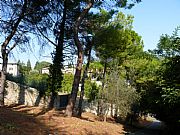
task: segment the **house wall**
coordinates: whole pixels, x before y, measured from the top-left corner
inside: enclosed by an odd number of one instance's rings
[[[75,68],[71,68],[65,67],[66,68],[62,69],[62,73],[64,74],[68,74],[66,73],[71,74],[75,74]],[[45,67],[47,68],[42,68],[41,73],[43,74],[47,73],[45,74],[49,74],[49,67]]]
[[[49,74],[49,68],[42,68],[42,72],[41,70],[42,74]]]
[[[8,63],[7,68],[7,73],[12,74],[14,76],[18,76],[19,74],[19,67],[17,63]],[[0,70],[2,70],[2,63],[0,63]]]

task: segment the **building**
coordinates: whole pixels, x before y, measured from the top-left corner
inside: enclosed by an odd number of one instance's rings
[[[41,73],[44,74],[49,74],[49,67],[44,67],[46,68],[42,68]]]
[[[12,74],[14,76],[18,76],[19,74],[19,67],[17,63],[8,63],[7,66],[7,73]],[[2,70],[2,63],[0,63],[0,70]]]
[[[62,69],[63,74],[75,74],[75,68],[71,67],[64,67],[63,71]]]
[[[65,74],[75,74],[75,68],[64,67],[64,69],[62,69],[62,73]],[[44,67],[46,68],[42,68],[41,73],[44,74],[49,74],[49,67]]]

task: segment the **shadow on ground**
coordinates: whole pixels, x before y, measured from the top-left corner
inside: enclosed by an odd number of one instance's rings
[[[29,115],[28,111],[32,111],[33,110],[33,106],[32,108],[26,106],[20,105],[10,105],[12,106],[2,107],[0,109],[0,135],[44,135],[55,134],[55,133],[58,129],[58,133],[61,134],[67,134],[65,130],[64,132],[65,127],[64,127],[61,129],[59,128],[57,129],[46,124],[45,124],[38,119],[34,116],[33,115]],[[61,133],[60,129],[61,130],[63,131]]]
[[[4,107],[0,110],[0,135],[54,135],[77,135],[81,134],[86,135],[111,135],[122,134],[124,133],[123,126],[122,124],[117,124],[115,120],[111,118],[107,118],[107,122],[102,121],[95,115],[91,113],[86,113],[88,112],[83,113],[81,118],[77,117],[64,117],[64,110],[48,110],[45,108],[20,105],[15,104],[10,106]]]

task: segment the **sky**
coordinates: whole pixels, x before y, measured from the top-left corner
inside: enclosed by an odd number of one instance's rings
[[[180,0],[142,0],[142,2],[138,4],[137,4],[131,9],[130,10],[126,9],[127,10],[121,9],[122,13],[133,15],[134,17],[133,29],[141,36],[144,43],[144,50],[153,49],[155,49],[159,40],[160,36],[163,34],[167,34],[171,35],[174,30],[177,26],[180,26]],[[47,61],[51,62],[50,52],[51,53],[53,49],[52,47],[46,47],[44,50],[42,55],[38,54],[43,50],[39,51],[39,47],[34,46],[31,50],[33,50],[26,53],[18,52],[17,48],[13,51],[14,55],[14,57],[10,57],[9,60],[11,62],[16,62],[19,60],[23,61],[26,63],[29,58],[33,67],[37,61]]]
[[[161,35],[164,34],[169,34],[171,35],[174,30],[177,26],[180,26],[180,0],[142,0],[142,2],[138,4],[136,4],[133,8],[129,10],[125,10],[125,11],[126,14],[130,14],[134,16],[134,24],[133,22],[134,30],[140,35],[141,35],[144,42],[144,50],[153,49],[155,49],[159,40]]]

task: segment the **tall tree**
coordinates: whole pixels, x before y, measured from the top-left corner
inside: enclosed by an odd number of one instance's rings
[[[89,66],[90,64],[91,56],[92,44],[93,44],[91,40],[89,40],[87,46],[86,50],[87,48],[87,63],[85,67],[81,81],[81,89],[79,102],[78,107],[78,116],[81,116],[82,112],[82,106],[84,94],[85,90],[84,91],[85,87],[84,84],[85,86],[85,79],[87,78]]]
[[[28,59],[27,63],[27,67],[29,72],[32,70],[31,65],[31,63],[29,59]]]
[[[63,78],[62,75],[64,74],[62,74],[63,64],[62,65],[63,59],[63,47],[64,41],[65,27],[67,12],[67,7],[68,5],[67,0],[65,0],[63,4],[63,13],[62,20],[59,26],[60,33],[59,34],[58,36],[57,34],[57,39],[58,43],[56,47],[56,49],[53,59],[53,63],[50,67],[50,77],[49,75],[50,84],[49,86],[51,90],[51,98],[49,106],[49,108],[53,108],[55,98],[57,94],[57,90],[61,88],[62,86],[62,82]]]
[[[113,11],[107,12],[103,10],[101,10],[100,13],[93,15],[94,14],[90,14],[86,20],[87,22],[88,20],[88,26],[85,26],[88,28],[86,28],[89,33],[90,34],[88,34],[84,36],[86,41],[86,43],[84,51],[84,55],[87,56],[87,65],[86,63],[85,67],[82,77],[81,82],[81,86],[80,97],[78,107],[78,116],[80,117],[82,113],[82,107],[83,99],[85,91],[85,81],[87,77],[89,69],[91,57],[91,51],[93,47],[94,43],[93,44],[94,39],[93,34],[94,36],[94,33],[100,29],[101,29],[101,25],[103,25],[108,22],[108,21],[115,12]],[[92,87],[96,87],[96,85],[92,85]],[[91,35],[92,36],[87,36],[87,35]],[[93,94],[93,91],[92,92]]]
[[[78,52],[78,57],[76,69],[74,77],[73,85],[70,98],[69,99],[68,104],[66,108],[66,115],[68,116],[72,116],[74,107],[75,105],[77,94],[79,86],[80,79],[81,75],[82,66],[83,62],[83,46],[79,39],[78,35],[79,31],[79,28],[85,16],[89,11],[93,5],[94,1],[92,0],[90,0],[87,5],[81,13],[79,17],[77,19],[74,25],[74,29],[73,30],[74,34],[74,38],[75,44],[77,48]]]
[[[83,6],[79,6],[82,7],[84,7],[83,8],[79,16],[78,16],[76,21],[75,21],[73,30],[75,44],[77,48],[78,57],[77,62],[76,71],[75,73],[73,85],[71,95],[69,99],[68,106],[67,104],[66,111],[66,115],[71,116],[72,116],[75,105],[78,89],[80,80],[82,67],[83,59],[83,45],[80,40],[79,37],[80,27],[82,23],[83,20],[88,13],[89,11],[93,6],[100,7],[103,3],[99,1],[89,0],[88,1],[85,7],[84,6],[85,5],[84,2],[80,2]],[[130,3],[130,5],[127,0],[122,0],[124,1],[113,1],[113,4],[119,7],[127,7],[129,8],[133,6],[134,4]],[[138,2],[141,0],[137,0],[134,2]],[[104,3],[106,3],[105,1]]]
[[[51,93],[51,100],[49,106],[51,109],[53,106],[56,93],[61,90],[62,73],[61,71],[63,68],[63,59],[67,59],[67,55],[70,55],[73,49],[71,48],[74,43],[72,39],[72,25],[74,22],[75,17],[76,19],[76,13],[77,15],[79,10],[78,3],[80,1],[63,0],[65,1],[54,0],[56,1],[50,1],[49,5],[48,5],[52,12],[50,13],[48,17],[43,20],[44,23],[39,24],[36,26],[37,32],[41,33],[40,34],[40,37],[42,37],[47,40],[50,44],[54,45],[55,49],[56,50],[52,53],[53,61],[52,66],[51,64],[50,69],[49,82],[48,80],[49,86],[49,90]],[[51,34],[54,37],[50,37]],[[50,39],[54,39],[54,41],[52,40]]]
[[[105,80],[106,76],[107,69],[111,71],[113,66],[109,64],[113,63],[113,60],[117,59],[120,67],[124,61],[126,61],[136,53],[140,51],[142,51],[142,41],[140,36],[134,31],[132,29],[133,16],[129,15],[125,16],[122,12],[118,12],[116,16],[104,25],[102,26],[100,30],[95,33],[95,48],[97,56],[99,57],[104,64],[103,76],[102,83],[102,88],[99,94],[98,111],[99,115],[101,114],[102,110],[103,103],[105,96],[100,93],[104,93]]]
[[[113,20],[105,24],[100,30],[96,32],[95,37],[95,49],[98,57],[103,61],[104,65],[104,74],[103,76],[105,77],[107,66],[108,61],[111,61],[111,59],[119,57],[125,57],[129,54],[123,54],[127,49],[140,44],[141,40],[137,33],[130,29],[132,29],[133,16],[128,15],[127,17],[121,12],[119,12]]]

